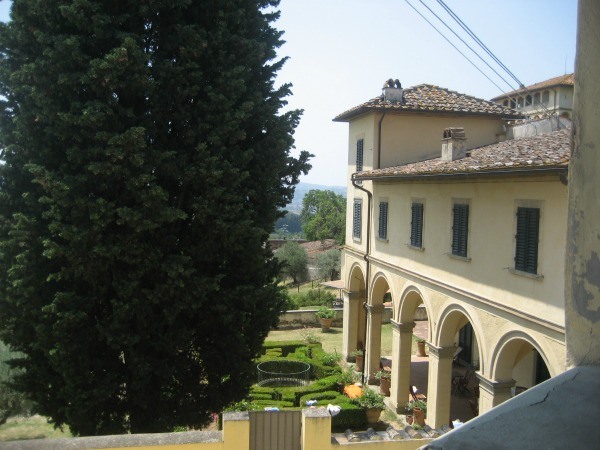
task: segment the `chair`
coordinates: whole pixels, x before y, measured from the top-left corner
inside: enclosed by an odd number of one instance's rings
[[[427,401],[427,396],[424,394],[417,393],[417,389],[416,386],[409,386],[409,391],[413,401]]]
[[[456,395],[459,393],[466,393],[471,391],[468,386],[473,376],[474,372],[473,366],[469,365],[464,375],[457,375],[453,377],[452,382],[452,394]]]

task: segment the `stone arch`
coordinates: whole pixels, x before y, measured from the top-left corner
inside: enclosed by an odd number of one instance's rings
[[[383,304],[383,299],[385,294],[391,287],[386,275],[381,272],[377,272],[373,278],[372,286],[370,291],[369,300],[370,305],[378,306]]]
[[[354,263],[349,271],[349,277],[346,283],[348,287],[349,292],[359,292],[365,290],[365,278],[364,274],[363,269],[359,263]]]
[[[395,309],[394,314],[395,320],[401,323],[405,323],[412,322],[417,308],[422,303],[424,304],[428,318],[431,318],[429,306],[425,296],[419,288],[413,285],[410,285],[404,289],[400,300],[397,305],[394,305]],[[429,341],[431,338],[431,328],[430,326],[429,335]]]
[[[559,369],[550,361],[547,355],[552,354],[541,347],[538,342],[527,333],[520,330],[514,330],[503,335],[494,348],[491,355],[491,379],[502,381],[512,379],[512,371],[515,366],[532,348],[535,349],[543,360],[552,377],[559,373]]]
[[[485,366],[486,356],[486,347],[484,339],[485,334],[479,321],[476,315],[465,308],[461,305],[452,302],[441,312],[435,332],[432,336],[434,340],[434,345],[441,347],[451,347],[455,345],[455,337],[461,328],[470,322],[477,342],[477,350],[479,361],[479,370],[483,371]]]

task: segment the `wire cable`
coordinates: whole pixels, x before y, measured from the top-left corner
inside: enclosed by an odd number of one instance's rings
[[[425,4],[423,0],[418,1],[426,8],[451,32],[474,54],[491,70],[503,81],[512,89],[510,90],[515,90],[514,86],[512,85],[497,71],[475,50],[461,37],[442,19],[426,4]]]
[[[472,61],[453,43],[449,39],[431,22],[417,9],[409,2],[409,0],[404,1],[414,10],[431,26],[457,51],[476,69],[485,77],[495,86],[502,92],[504,92],[502,88],[501,88],[485,73]]]

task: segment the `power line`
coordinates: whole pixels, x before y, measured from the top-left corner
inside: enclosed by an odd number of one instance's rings
[[[472,61],[452,42],[448,38],[431,22],[417,9],[407,0],[404,1],[414,10],[431,26],[458,52],[476,69],[502,92],[504,92],[502,88],[501,88],[485,73]]]
[[[424,6],[451,32],[472,52],[490,69],[503,81],[514,91],[514,87],[505,79],[480,55],[464,40],[442,19],[428,6],[422,1],[424,0],[419,0],[422,5]]]

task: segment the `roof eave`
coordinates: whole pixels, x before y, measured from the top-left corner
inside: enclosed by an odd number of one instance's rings
[[[449,110],[436,110],[414,109],[394,109],[390,107],[361,107],[341,114],[332,119],[333,122],[347,122],[361,115],[373,112],[382,112],[394,114],[400,114],[407,113],[418,114],[464,116],[491,117],[513,119],[525,118],[527,116],[520,114],[490,113],[486,112],[461,111]]]
[[[417,181],[451,179],[466,179],[496,177],[525,176],[537,176],[557,174],[560,177],[568,173],[568,164],[564,164],[557,166],[546,166],[533,168],[531,167],[504,169],[500,169],[473,171],[425,173],[413,174],[406,174],[368,175],[362,176],[356,173],[352,175],[352,179],[359,181],[387,181],[391,180],[400,181]]]

